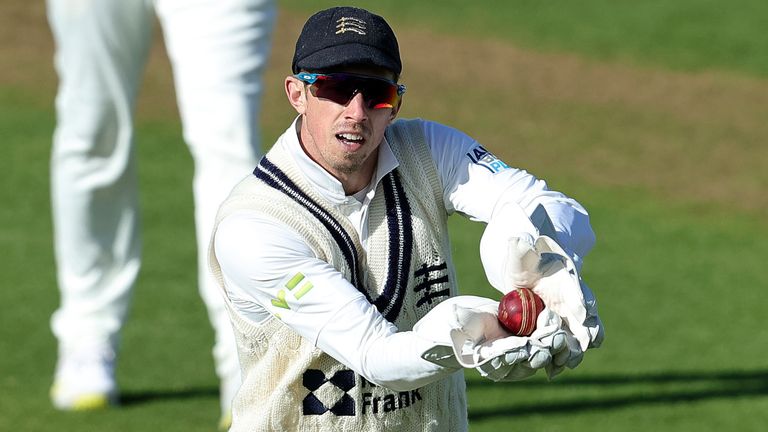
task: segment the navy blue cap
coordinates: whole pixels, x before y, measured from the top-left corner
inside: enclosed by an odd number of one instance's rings
[[[307,20],[297,41],[292,64],[293,74],[302,70],[321,71],[343,66],[360,65],[377,66],[400,75],[402,68],[398,43],[393,30],[382,17],[363,9],[352,7],[334,7],[316,13]]]

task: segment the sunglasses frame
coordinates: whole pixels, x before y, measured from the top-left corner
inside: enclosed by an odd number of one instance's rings
[[[334,76],[341,76],[355,78],[365,81],[372,81],[385,83],[396,88],[397,95],[399,101],[406,90],[406,86],[387,79],[365,75],[349,73],[331,73],[327,74],[321,73],[316,73],[302,72],[292,76],[311,86],[316,84],[317,81],[326,78],[333,79]],[[359,89],[356,89],[349,99],[342,105],[344,105],[350,101],[358,93],[360,93]],[[378,107],[369,107],[374,109],[387,108],[394,108],[394,106]],[[363,93],[364,100],[367,96]]]

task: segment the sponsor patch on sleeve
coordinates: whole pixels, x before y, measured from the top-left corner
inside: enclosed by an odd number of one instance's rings
[[[290,306],[289,301],[295,304],[314,287],[313,283],[307,279],[303,273],[299,272],[291,277],[278,292],[276,298],[271,299],[272,305],[276,308],[274,313],[278,318],[282,319],[280,312],[281,308],[288,311],[293,310]]]
[[[497,173],[510,168],[510,167],[493,154],[480,145],[478,145],[465,154],[474,164],[484,167],[493,173]]]

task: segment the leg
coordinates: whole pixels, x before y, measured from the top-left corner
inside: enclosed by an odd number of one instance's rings
[[[262,86],[261,78],[269,53],[275,10],[274,0],[202,0],[191,3],[187,0],[158,0],[157,7],[173,68],[185,139],[196,163],[193,185],[196,208],[196,231],[198,246],[199,288],[216,334],[214,357],[222,388],[221,402],[223,416],[228,415],[234,391],[240,386],[239,368],[232,329],[223,306],[222,295],[209,273],[207,255],[210,233],[218,206],[237,182],[251,173],[261,155],[259,118]]]
[[[111,370],[120,332],[128,307],[131,288],[138,272],[140,241],[138,231],[137,188],[132,147],[133,136],[132,113],[135,96],[150,40],[152,14],[144,1],[102,0],[48,0],[48,17],[56,44],[55,64],[60,81],[56,102],[57,119],[51,162],[51,182],[55,253],[61,304],[52,317],[52,329],[59,342],[59,361],[57,367],[55,405],[65,409],[89,408],[76,406],[78,394],[86,391],[114,395],[115,389],[112,371],[93,372],[93,365],[106,362]]]

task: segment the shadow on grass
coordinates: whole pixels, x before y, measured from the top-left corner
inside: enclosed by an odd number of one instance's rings
[[[467,385],[468,389],[490,386],[515,388],[541,386],[577,387],[582,386],[609,386],[615,388],[623,386],[654,385],[678,385],[676,387],[653,390],[644,389],[636,394],[610,396],[603,398],[590,397],[585,399],[538,403],[518,404],[506,407],[483,408],[475,406],[470,409],[469,418],[477,420],[509,416],[517,416],[615,409],[631,406],[687,402],[721,398],[732,398],[768,396],[768,369],[748,372],[687,372],[634,375],[602,375],[569,377],[565,376],[558,378],[551,382],[538,378],[510,383],[494,383],[488,380],[477,378],[468,380]],[[218,398],[219,390],[215,387],[200,387],[175,390],[159,390],[124,392],[120,394],[120,405],[125,406],[133,406],[165,400],[180,400],[200,398]],[[703,389],[689,389],[685,387],[696,384],[711,386]],[[637,387],[630,387],[627,391],[637,391]]]
[[[202,398],[219,398],[219,389],[216,387],[201,387],[195,388],[172,390],[158,390],[121,392],[120,397],[120,406],[132,406],[145,404],[165,400],[182,400]]]
[[[534,379],[511,383],[494,383],[487,380],[468,380],[467,388],[481,388],[487,386],[507,386],[511,387],[532,386],[555,386],[568,387],[591,386],[609,386],[617,388],[621,386],[631,386],[627,390],[637,394],[607,396],[603,398],[590,397],[581,399],[539,403],[517,404],[513,406],[488,408],[477,407],[470,409],[469,418],[477,420],[509,416],[520,416],[607,410],[643,405],[650,405],[699,401],[712,399],[768,396],[768,370],[728,372],[665,373],[638,375],[602,375],[555,379],[552,383],[542,379]],[[637,385],[666,385],[663,389],[645,389],[638,391]],[[708,388],[690,389],[691,385],[708,386]]]

